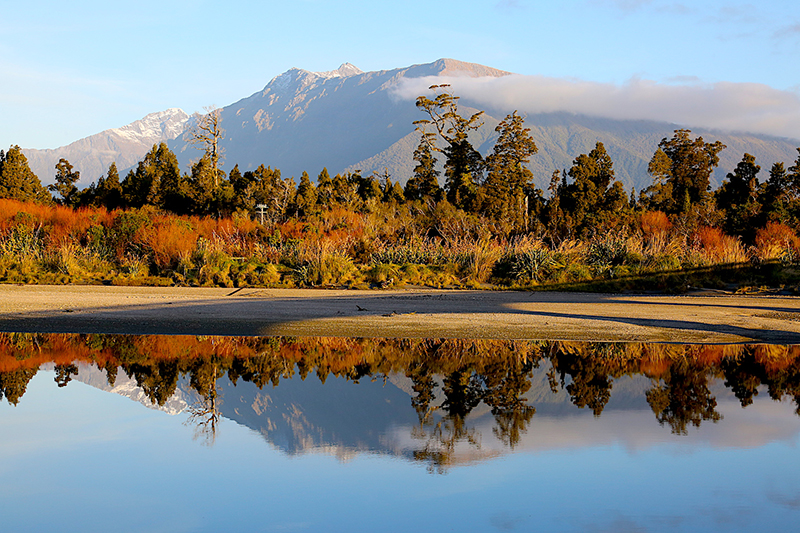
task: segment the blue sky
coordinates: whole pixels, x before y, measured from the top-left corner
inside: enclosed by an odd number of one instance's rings
[[[401,2],[302,0],[292,2],[202,1],[80,1],[74,4],[42,0],[5,4],[0,22],[0,149],[16,143],[25,148],[54,148],[106,129],[121,126],[156,111],[177,106],[190,113],[211,105],[223,107],[260,90],[273,77],[292,67],[324,72],[348,61],[365,71],[397,68],[447,57],[482,64],[539,79],[586,88],[599,87],[610,93],[650,84],[673,94],[660,106],[663,115],[687,91],[697,90],[707,101],[723,98],[707,89],[724,85],[730,104],[708,112],[729,114],[738,106],[771,106],[771,115],[800,116],[800,5],[794,0],[767,0],[757,3],[719,1],[603,0],[566,0],[560,3],[528,0]],[[761,131],[800,138],[785,122],[780,128],[767,121]]]

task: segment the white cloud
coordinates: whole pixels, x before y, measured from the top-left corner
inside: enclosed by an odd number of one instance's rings
[[[509,112],[515,109],[528,114],[555,112],[567,112],[623,120],[651,120],[669,122],[684,126],[748,132],[800,139],[800,96],[797,92],[778,90],[762,84],[722,82],[708,85],[693,83],[667,84],[634,77],[622,85],[540,76],[511,75],[499,78],[431,77],[401,80],[395,91],[399,98],[412,100],[421,95],[430,95],[428,87],[433,84],[450,83],[454,94],[483,107]]]

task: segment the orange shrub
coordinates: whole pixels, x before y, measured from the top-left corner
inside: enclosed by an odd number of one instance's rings
[[[143,240],[153,253],[153,260],[160,269],[176,264],[182,258],[188,257],[196,249],[197,233],[193,226],[186,220],[175,217],[160,217],[153,225],[145,230]]]
[[[646,211],[641,216],[640,221],[641,229],[645,236],[668,233],[667,232],[673,227],[666,214],[660,211]]]
[[[757,256],[763,260],[782,258],[787,252],[793,252],[796,254],[800,248],[800,240],[794,230],[785,224],[773,222],[768,222],[766,226],[757,230],[755,241],[756,251]]]
[[[747,255],[740,241],[736,238],[726,235],[718,228],[712,227],[702,226],[697,229],[694,235],[694,239],[695,246],[703,262],[710,264],[735,263],[744,262],[748,259]]]

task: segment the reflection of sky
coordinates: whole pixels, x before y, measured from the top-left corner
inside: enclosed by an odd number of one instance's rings
[[[261,435],[225,420],[213,448],[192,440],[193,429],[182,424],[182,419],[144,408],[133,401],[74,382],[58,390],[51,372],[39,371],[18,406],[0,405],[0,513],[5,531],[327,531],[714,531],[791,530],[797,522],[800,499],[797,446],[799,421],[790,403],[776,403],[761,397],[746,410],[728,402],[720,403],[724,421],[689,429],[689,437],[674,437],[647,412],[613,412],[560,419],[535,415],[517,452],[431,476],[422,464],[381,455],[361,454],[343,462],[325,453],[288,456],[265,444]],[[482,446],[489,446],[489,425],[482,427]]]

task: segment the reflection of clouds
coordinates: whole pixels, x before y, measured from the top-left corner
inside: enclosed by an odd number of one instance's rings
[[[489,520],[491,525],[496,529],[500,531],[507,531],[520,530],[523,523],[528,521],[528,517],[517,514],[513,514],[507,511],[502,511],[491,516]]]
[[[584,525],[584,531],[588,533],[617,533],[621,532],[632,533],[644,533],[648,531],[648,528],[639,524],[638,522],[627,516],[617,515],[610,522],[603,524],[588,524]]]
[[[558,450],[591,448],[618,445],[632,455],[659,446],[671,446],[674,453],[693,453],[702,448],[725,449],[744,449],[761,447],[773,442],[795,442],[800,432],[800,418],[796,415],[790,402],[777,402],[764,398],[743,409],[736,401],[719,401],[718,410],[725,419],[719,423],[705,422],[698,428],[690,428],[687,436],[673,436],[668,426],[660,427],[651,411],[605,411],[598,419],[588,410],[576,415],[565,417],[534,415],[514,451],[539,452]],[[482,440],[479,449],[460,442],[454,453],[454,464],[463,464],[495,457],[509,453],[508,447],[493,434],[495,422],[491,415],[478,418],[468,417],[467,424],[473,427]],[[393,427],[386,437],[387,445],[395,450],[409,452],[420,448],[420,440],[413,437],[415,427]]]
[[[745,131],[800,139],[800,96],[796,92],[779,90],[762,84],[721,82],[707,85],[694,83],[666,84],[644,79],[634,78],[620,85],[571,79],[536,76],[510,75],[497,78],[439,77],[403,78],[395,90],[397,97],[410,100],[429,93],[428,87],[433,84],[449,83],[456,94],[479,106],[493,108],[506,112],[516,109],[523,113],[568,112],[620,120],[656,120],[690,126],[736,131]]]
[[[800,493],[790,494],[792,495],[782,494],[774,490],[772,490],[767,492],[767,499],[772,502],[780,506],[788,508],[792,510],[800,510]]]

